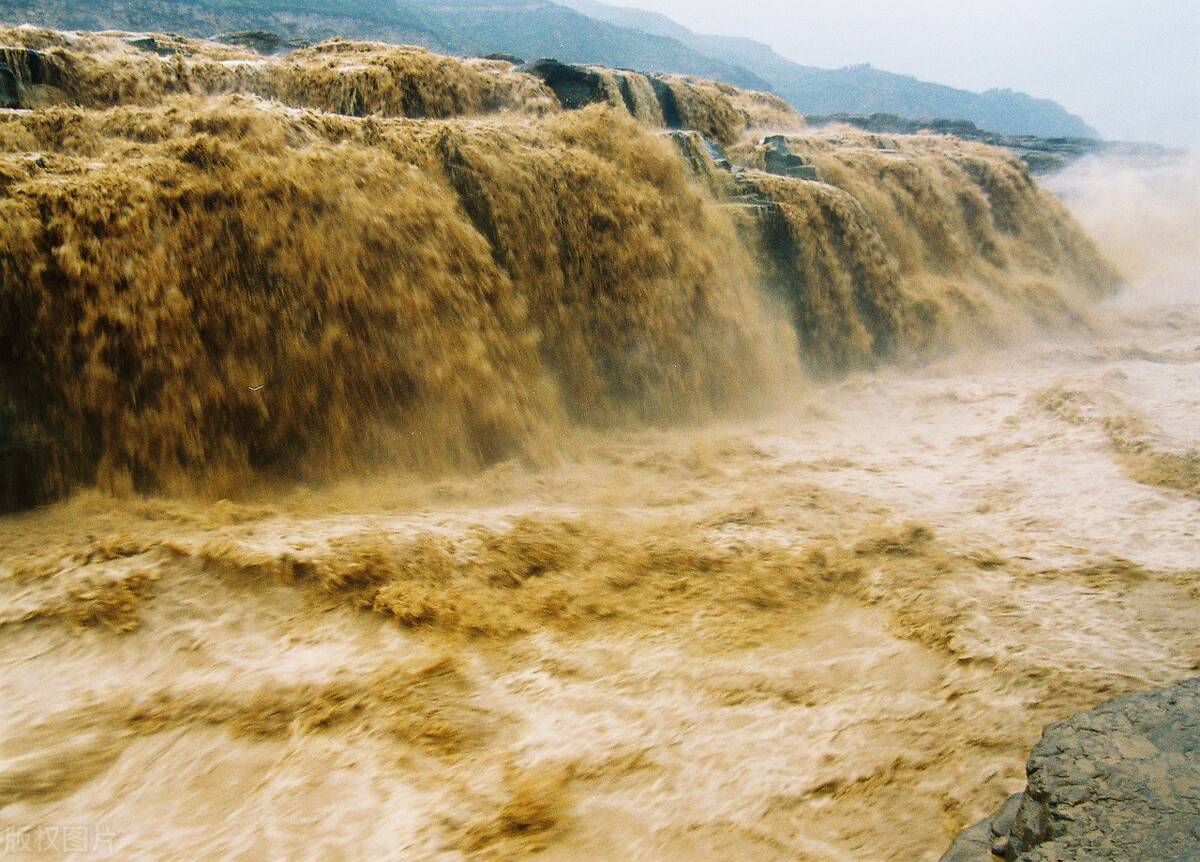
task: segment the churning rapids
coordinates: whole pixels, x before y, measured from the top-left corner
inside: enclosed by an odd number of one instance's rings
[[[5,31],[63,66],[28,91],[46,102],[0,116],[0,322],[19,344],[3,356],[10,408],[58,453],[46,476],[67,498],[0,520],[0,824],[15,840],[78,826],[118,858],[356,859],[936,860],[953,836],[1024,785],[1023,760],[1044,725],[1111,695],[1178,680],[1200,669],[1200,184],[1195,165],[1084,162],[1047,181],[1073,216],[1005,155],[943,139],[811,134],[777,105],[687,81],[603,80],[627,102],[564,113],[548,89],[506,66],[340,42],[268,61],[209,46],[164,59],[92,37]],[[736,188],[707,162],[690,175],[653,100],[666,86],[683,125],[725,142],[747,169]],[[794,123],[789,142],[828,182],[767,175],[752,130]],[[380,89],[400,63],[455,66],[421,72],[442,90]],[[764,211],[776,214],[769,253],[747,239]],[[1084,230],[1127,280],[1111,297],[1111,271]]]

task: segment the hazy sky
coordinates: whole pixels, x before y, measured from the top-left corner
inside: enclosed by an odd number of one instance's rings
[[[1200,0],[916,0],[609,0],[605,2],[658,11],[699,32],[747,36],[766,42],[787,58],[811,65],[837,67],[868,61],[876,67],[973,90],[1004,86],[1057,100],[1108,137],[1200,146]]]

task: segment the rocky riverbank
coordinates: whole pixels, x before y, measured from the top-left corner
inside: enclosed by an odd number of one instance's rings
[[[1200,677],[1170,687],[1118,698],[1047,728],[1027,763],[1028,785],[1025,792],[1013,795],[997,813],[960,834],[941,862],[1046,862],[1152,860],[1159,862],[1187,862],[1200,856]]]

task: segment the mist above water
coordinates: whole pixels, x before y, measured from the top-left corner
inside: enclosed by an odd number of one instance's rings
[[[1088,156],[1045,181],[1048,188],[1060,195],[1089,234],[1096,239],[1104,254],[1117,263],[1127,278],[1128,296],[1195,301],[1200,297],[1200,267],[1196,266],[1200,247],[1200,157],[1190,155],[1156,161]]]

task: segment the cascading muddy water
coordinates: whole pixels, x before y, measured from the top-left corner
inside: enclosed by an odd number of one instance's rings
[[[929,350],[952,339],[958,317],[994,331],[1011,324],[999,314],[1074,308],[1073,283],[1100,294],[1111,275],[1062,211],[1013,164],[981,148],[946,153],[937,144],[795,138],[837,187],[748,172],[736,184],[771,201],[774,224],[739,234],[733,186],[696,188],[669,144],[613,112],[685,126],[729,143],[747,126],[788,117],[779,101],[696,80],[589,72],[613,108],[563,114],[542,82],[498,61],[460,61],[415,50],[335,41],[280,58],[250,60],[236,49],[173,38],[149,54],[117,39],[21,30],[5,34],[52,74],[22,73],[32,104],[142,102],[146,108],[49,107],[3,120],[5,159],[3,328],[14,334],[4,364],[9,411],[56,452],[50,484],[224,492],[258,476],[330,477],[386,459],[424,472],[475,467],[517,454],[538,461],[563,417],[585,424],[693,419],[769,397],[771,389],[796,379],[796,359],[827,371]],[[174,93],[251,91],[315,111],[299,112],[235,97],[213,100]],[[498,110],[523,110],[482,120],[354,120],[344,115],[436,117]],[[790,304],[801,349],[793,347],[770,293]],[[654,112],[646,100],[659,90],[669,95]]]
[[[1195,411],[1200,317],[1124,308],[1121,329],[1104,301],[1118,278],[1064,208],[1003,153],[946,139],[810,130],[776,98],[683,78],[574,67],[567,70],[440,57],[418,49],[336,42],[275,58],[173,37],[71,34],[25,29],[0,33],[18,111],[0,111],[0,409],[17,446],[0,439],[0,465],[22,490],[48,477],[68,499],[0,519],[0,829],[35,840],[51,824],[92,824],[123,858],[697,859],[935,860],[955,833],[1021,787],[1026,752],[1044,724],[1112,693],[1174,680],[1200,665]],[[1118,173],[1080,168],[1060,188],[1123,267],[1152,259],[1105,214]],[[1189,272],[1188,209],[1163,196],[1157,237],[1182,236],[1179,272]],[[1006,340],[1009,352],[957,349]],[[1133,265],[1140,282],[1174,277]]]
[[[43,153],[41,164],[10,156],[9,195],[4,201],[5,299],[2,325],[15,336],[5,360],[8,394],[19,411],[70,455],[63,479],[113,486],[225,489],[261,471],[330,476],[385,453],[403,466],[428,471],[476,466],[514,454],[536,458],[563,411],[586,422],[696,418],[784,377],[793,347],[758,309],[751,263],[725,215],[691,186],[669,145],[598,110],[564,117],[535,128],[507,124],[358,122],[313,114],[296,117],[236,100],[91,113],[67,108],[9,119],[1,132],[14,147]]]
[[[1121,278],[1051,194],[1039,187],[1016,158],[991,148],[943,137],[883,137],[845,129],[744,144],[733,150],[734,158],[754,167],[766,167],[772,149],[780,146],[816,169],[824,184],[752,172],[742,175],[738,185],[768,205],[759,215],[770,282],[791,306],[807,363],[817,371],[838,371],[891,358],[926,354],[950,342],[966,346],[1007,341],[1032,322],[1057,326],[1086,315],[1086,308],[1115,291]]]

